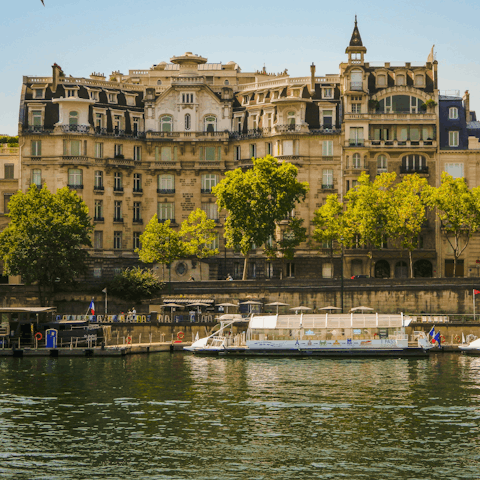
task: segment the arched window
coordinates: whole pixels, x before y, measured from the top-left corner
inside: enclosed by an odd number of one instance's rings
[[[383,75],[378,75],[377,80],[377,86],[386,86],[387,84],[386,79],[386,75],[382,74]]]
[[[295,112],[291,111],[287,113],[287,124],[290,125],[295,125],[296,121],[295,116]]]
[[[361,156],[359,153],[355,153],[352,157],[352,167],[356,169],[361,168]]]
[[[407,278],[408,276],[408,270],[407,263],[404,261],[400,261],[396,263],[395,268],[395,278]]]
[[[206,116],[204,122],[204,131],[207,132],[215,132],[216,130],[217,125],[217,120],[215,116]]]
[[[378,109],[379,112],[392,113],[418,113],[425,108],[421,106],[424,104],[423,100],[414,96],[404,95],[391,95],[379,100]]]
[[[69,114],[69,125],[78,125],[78,112],[76,111],[71,111]]]
[[[191,115],[187,113],[186,115],[185,113],[185,131],[187,131],[191,130]]]
[[[405,155],[402,159],[401,173],[426,173],[428,172],[426,164],[426,158],[422,155],[418,155],[413,154],[409,155]]]
[[[427,260],[423,259],[415,262],[413,266],[414,276],[414,277],[418,277],[429,278],[433,277],[433,267],[431,262]]]
[[[384,155],[379,155],[377,158],[377,174],[385,172],[387,172],[387,157]]]
[[[350,89],[353,90],[362,90],[363,88],[363,72],[358,70],[352,72],[350,78]]]
[[[157,80],[157,85],[162,85],[162,80],[158,79],[160,80]]]
[[[225,80],[224,83],[225,85],[229,85],[229,80]]]
[[[458,119],[458,108],[456,107],[450,107],[449,110],[449,119]]]
[[[425,82],[424,80],[424,76],[419,74],[415,75],[415,86],[423,86]]]
[[[160,118],[160,131],[165,132],[171,132],[173,129],[173,119],[170,115],[166,115]]]
[[[375,263],[375,278],[390,278],[390,267],[389,263],[385,260],[381,260]]]

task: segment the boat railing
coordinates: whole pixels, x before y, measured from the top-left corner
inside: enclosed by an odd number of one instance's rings
[[[399,333],[395,335],[390,335],[389,334],[388,339],[395,340],[408,340],[408,334],[400,333]]]

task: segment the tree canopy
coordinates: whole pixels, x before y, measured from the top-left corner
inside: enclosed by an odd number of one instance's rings
[[[94,228],[86,205],[78,195],[65,187],[52,194],[45,185],[41,190],[32,185],[26,193],[19,192],[13,196],[8,203],[10,223],[0,234],[0,251],[4,264],[4,274],[9,275],[21,275],[23,280],[27,285],[37,283],[39,291],[39,298],[42,305],[49,302],[56,283],[70,283],[86,272],[87,251],[83,247],[91,247],[91,234]]]
[[[146,298],[150,298],[160,292],[165,285],[149,270],[138,267],[135,267],[126,269],[116,276],[108,286],[109,293],[127,300],[137,301]]]
[[[217,198],[218,208],[227,210],[228,214],[225,224],[225,231],[224,235],[227,241],[227,247],[239,249],[246,260],[242,279],[246,279],[248,257],[253,245],[262,246],[274,235],[277,223],[288,216],[298,202],[304,200],[308,190],[308,183],[297,181],[298,169],[289,162],[281,162],[270,155],[263,158],[253,159],[253,167],[244,171],[240,168],[227,172],[225,177],[212,191]]]

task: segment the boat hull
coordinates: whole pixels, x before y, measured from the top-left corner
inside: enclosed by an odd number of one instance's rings
[[[241,347],[228,347],[224,349],[211,349],[207,348],[191,350],[196,355],[218,356],[253,357],[310,357],[333,358],[343,357],[344,358],[360,357],[383,358],[428,357],[430,350],[425,350],[417,347],[382,349],[352,349],[346,348],[334,349],[330,348],[326,349],[276,349],[272,348],[264,349],[252,349]]]

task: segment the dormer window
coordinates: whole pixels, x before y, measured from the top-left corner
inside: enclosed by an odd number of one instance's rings
[[[399,86],[404,86],[405,84],[405,75],[403,74],[399,74],[401,75],[397,75],[396,80],[396,85]]]
[[[194,94],[192,93],[183,93],[182,96],[182,103],[194,103]]]
[[[384,74],[377,76],[377,85],[378,87],[382,87],[387,85],[386,79],[386,75]]]
[[[333,97],[333,88],[329,87],[325,88],[322,88],[322,98],[327,99],[332,99]]]
[[[45,87],[41,87],[37,85],[33,85],[35,86],[32,86],[33,92],[33,98],[36,99],[44,99],[45,95]]]
[[[216,121],[217,121],[215,116],[207,116],[204,121],[205,123],[205,132],[215,132],[216,130]]]
[[[249,96],[247,95],[248,96],[244,96],[243,99],[243,105],[248,105],[249,101]]]
[[[99,91],[95,90],[93,90],[89,89],[89,95],[90,99],[96,102],[100,101],[99,100]]]
[[[108,95],[108,102],[111,103],[118,103],[117,97],[118,93],[109,92]]]
[[[69,98],[77,97],[77,89],[75,88],[66,88],[65,91],[66,97]]]
[[[229,85],[229,80],[228,79],[224,81],[224,85]]]
[[[126,94],[125,92],[126,104],[129,106],[135,106],[135,99],[136,95],[132,94]]]
[[[258,103],[264,103],[265,95],[266,94],[261,93],[263,94],[259,94],[258,97]]]
[[[449,110],[449,119],[458,119],[458,108],[456,107],[450,107]]]
[[[424,75],[420,74],[416,74],[415,77],[415,86],[420,87],[425,85],[425,79]]]

